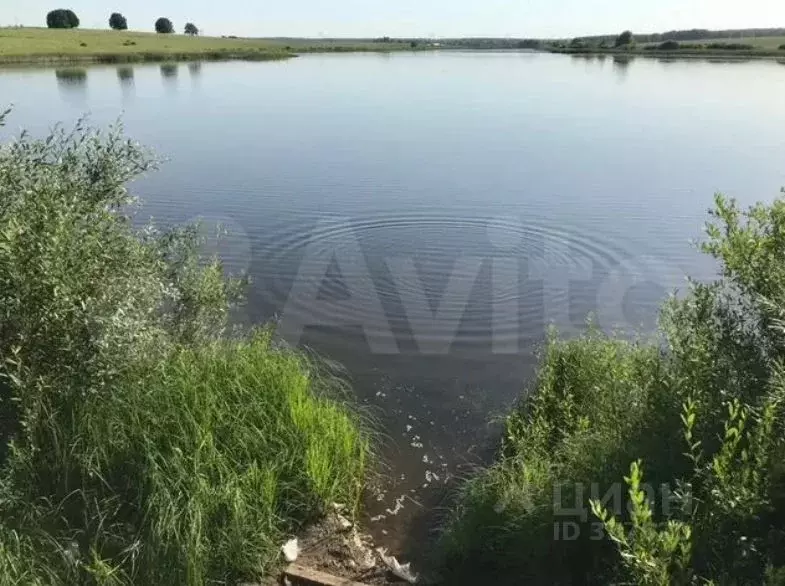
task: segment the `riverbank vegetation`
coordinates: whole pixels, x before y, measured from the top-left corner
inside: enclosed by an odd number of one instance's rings
[[[755,36],[753,31],[736,31],[735,35],[728,30],[725,37],[713,38],[713,34],[719,35],[724,31],[676,31],[654,35],[636,35],[627,30],[615,37],[602,36],[588,37],[578,37],[565,41],[551,41],[543,43],[543,49],[556,53],[593,53],[597,54],[610,53],[617,54],[660,55],[694,57],[713,57],[780,58],[785,57],[781,44],[784,38],[782,29],[762,29],[761,33],[768,33],[769,36]],[[744,33],[752,36],[745,37]]]
[[[785,37],[785,28],[750,28],[746,29],[732,29],[720,30],[698,29],[674,30],[661,33],[635,33],[629,40],[639,45],[658,44],[668,41],[674,41],[682,43],[691,42],[702,44],[709,44],[714,42],[750,44],[760,49],[776,49]],[[598,35],[578,37],[591,46],[604,46],[613,47],[618,39],[618,34],[611,35]]]
[[[629,54],[650,55],[658,53],[671,55],[675,53],[687,57],[697,56],[712,57],[742,56],[746,58],[755,57],[760,58],[785,57],[781,47],[785,39],[785,29],[745,29],[730,31],[713,31],[696,29],[687,31],[675,31],[653,34],[634,34],[630,31],[625,31],[620,34],[579,37],[564,39],[465,38],[461,39],[442,39],[438,41],[441,48],[450,49],[493,50],[536,50],[556,53],[579,54]]]
[[[616,339],[593,329],[580,339],[565,341],[552,334],[546,346],[535,384],[507,420],[503,447],[497,463],[467,484],[441,543],[442,568],[446,584],[470,583],[479,576],[493,576],[495,584],[633,584],[662,586],[696,584],[785,584],[785,419],[783,415],[785,342],[785,198],[747,210],[718,195],[702,249],[722,266],[722,278],[711,284],[690,283],[685,295],[672,298],[663,308],[658,338],[651,341]]]
[[[57,130],[43,141],[24,136],[0,148],[0,417],[3,435],[0,474],[0,583],[5,585],[122,584],[215,584],[257,580],[277,563],[283,540],[335,501],[357,510],[369,450],[367,437],[339,384],[314,362],[276,343],[268,330],[243,334],[229,328],[230,311],[241,299],[244,279],[226,276],[219,260],[200,258],[198,228],[136,229],[130,217],[136,203],[124,186],[155,166],[148,153],[114,130],[101,134],[79,125],[72,133]]]
[[[595,54],[655,56],[719,58],[759,58],[763,59],[770,58],[780,59],[785,57],[782,47],[766,47],[746,42],[726,42],[716,41],[708,43],[682,43],[670,40],[655,44],[638,44],[633,41],[625,44],[608,46],[592,44],[584,39],[577,38],[567,42],[557,42],[544,45],[543,49],[553,53],[574,54]]]

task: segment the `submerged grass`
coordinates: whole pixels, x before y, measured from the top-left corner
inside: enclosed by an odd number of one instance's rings
[[[44,141],[24,136],[0,150],[0,341],[4,434],[9,447],[0,472],[0,584],[226,584],[259,579],[277,563],[283,537],[318,517],[332,501],[357,509],[369,455],[369,441],[361,419],[315,363],[289,348],[276,346],[268,329],[246,336],[225,336],[228,311],[241,290],[242,280],[227,279],[219,261],[199,258],[198,230],[191,227],[165,232],[134,229],[126,214],[133,203],[124,183],[152,166],[148,154],[115,131],[103,135],[80,126],[72,134],[57,130]]]

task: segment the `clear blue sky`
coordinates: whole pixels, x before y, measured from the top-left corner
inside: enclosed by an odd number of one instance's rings
[[[42,26],[49,9],[69,6],[79,15],[83,27],[105,27],[110,12],[123,12],[133,30],[151,30],[155,19],[160,16],[170,17],[179,32],[186,21],[192,21],[209,35],[234,34],[248,36],[429,36],[568,37],[601,33],[615,33],[627,28],[637,32],[654,32],[683,28],[785,27],[785,0],[394,0],[222,0],[29,0],[1,0],[0,25]]]

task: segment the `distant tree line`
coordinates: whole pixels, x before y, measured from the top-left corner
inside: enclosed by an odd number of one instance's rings
[[[53,29],[69,29],[79,27],[80,21],[72,9],[57,9],[49,12],[46,17],[47,27]],[[108,23],[110,28],[114,30],[123,31],[128,29],[128,25],[126,17],[120,13],[115,12],[110,15]],[[171,20],[164,17],[157,19],[154,25],[155,32],[163,34],[170,34],[174,32],[174,26]],[[184,28],[184,34],[191,36],[195,36],[200,34],[198,27],[189,21]]]
[[[619,35],[601,35],[578,37],[571,39],[522,39],[500,38],[459,38],[438,40],[441,46],[447,48],[461,48],[482,50],[517,49],[542,49],[547,47],[560,49],[581,50],[628,48],[637,43],[647,44],[656,43],[651,50],[658,48],[665,50],[700,48],[735,50],[748,49],[747,45],[731,42],[733,38],[785,36],[785,28],[757,28],[755,29],[737,29],[717,30],[701,29],[677,30],[651,34],[634,34],[630,31],[625,31]],[[709,45],[684,45],[684,41],[699,41],[707,39],[724,39],[728,39],[728,42],[714,42]],[[376,40],[376,42],[387,42],[389,37]],[[663,46],[668,40],[672,43]],[[779,49],[785,50],[785,45]]]
[[[439,39],[440,45],[446,48],[463,48],[481,50],[506,49],[537,49],[542,47],[542,41],[535,39],[519,39],[481,38],[458,38],[454,39]]]
[[[753,45],[741,43],[736,43],[714,42],[706,44],[694,43],[681,43],[671,40],[661,43],[648,45],[643,49],[648,50],[673,51],[682,50],[701,50],[705,49],[712,50],[735,51],[751,51],[755,49]]]
[[[401,38],[394,38],[387,36],[373,39],[372,43],[387,44],[409,44],[413,48],[417,47],[428,42],[429,41],[421,39]],[[362,41],[364,39],[357,39],[358,41]]]
[[[573,39],[568,43],[560,40],[546,41],[544,43],[548,49],[573,53],[590,52],[610,49],[625,50],[634,49],[637,43],[643,43],[643,51],[678,51],[682,50],[695,51],[709,50],[720,51],[755,51],[756,47],[751,44],[739,42],[730,42],[733,36],[740,38],[744,36],[754,37],[753,32],[761,36],[781,36],[785,29],[743,29],[731,31],[713,31],[697,29],[689,31],[675,31],[653,35],[642,35],[634,34],[630,31],[625,31],[616,37],[610,36],[600,36],[578,37]],[[698,36],[704,39],[715,39],[708,43],[692,42],[686,42],[674,39],[658,40],[671,35],[681,39]],[[729,41],[716,40],[720,34],[728,36]],[[781,45],[778,50],[785,50],[785,45]]]
[[[640,43],[658,43],[670,40],[675,41],[697,41],[711,39],[757,37],[785,36],[785,28],[751,28],[749,29],[730,29],[720,30],[698,29],[678,30],[649,34],[634,34],[634,41]],[[617,37],[610,35],[599,35],[595,36],[580,37],[584,41],[592,44],[607,43],[614,43]]]

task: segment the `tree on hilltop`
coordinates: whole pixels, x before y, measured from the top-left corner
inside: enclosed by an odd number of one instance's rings
[[[48,28],[59,29],[65,29],[76,28],[79,26],[80,22],[76,14],[71,9],[57,9],[49,12],[46,19],[47,25]]]
[[[114,30],[127,30],[127,19],[121,14],[116,12],[112,13],[109,19],[109,26]]]
[[[155,32],[162,34],[170,34],[174,32],[174,28],[172,22],[168,18],[162,17],[155,22]]]

